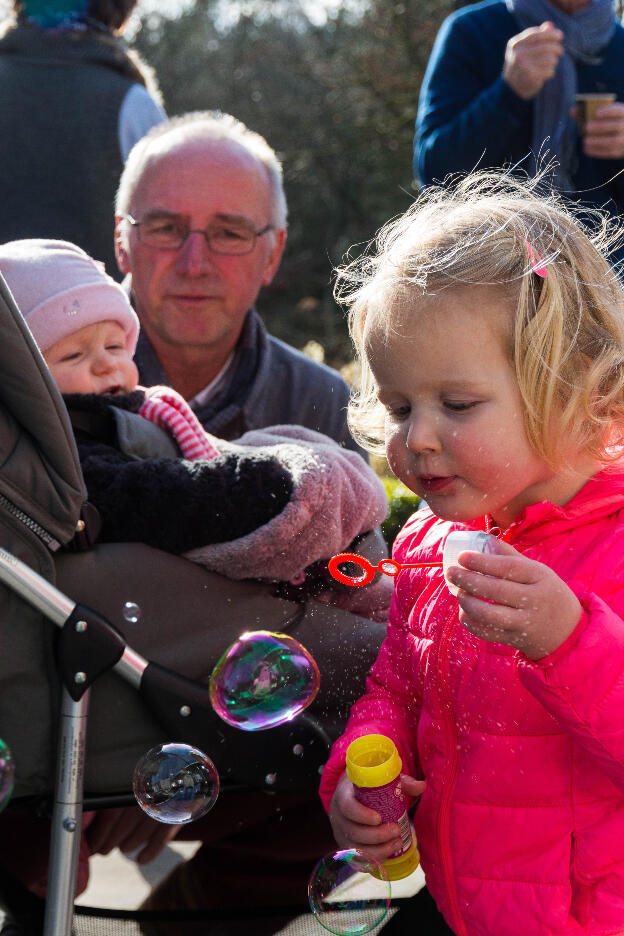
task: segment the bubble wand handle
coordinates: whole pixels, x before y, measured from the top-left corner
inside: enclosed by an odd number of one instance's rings
[[[435,567],[442,568],[443,563],[439,561],[404,564],[389,558],[381,560],[377,565],[373,565],[364,557],[354,553],[341,553],[334,556],[329,560],[328,567],[329,573],[338,581],[349,586],[364,586],[371,582],[376,572],[380,572],[394,578],[402,569],[415,568]],[[339,569],[339,565],[346,562],[356,564],[363,570],[364,574],[360,576],[351,576],[346,574]]]

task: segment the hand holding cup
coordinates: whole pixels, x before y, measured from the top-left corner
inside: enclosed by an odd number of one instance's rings
[[[577,122],[579,132],[583,137],[583,150],[586,155],[601,159],[624,159],[624,103],[615,100],[615,94],[610,93],[600,94],[577,94],[577,104],[572,113]]]

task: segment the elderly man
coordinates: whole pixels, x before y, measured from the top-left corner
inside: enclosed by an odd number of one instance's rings
[[[535,161],[554,158],[557,162],[552,181],[561,192],[577,197],[590,206],[604,205],[612,215],[621,214],[624,204],[624,116],[624,29],[615,16],[613,0],[487,0],[455,12],[443,23],[433,49],[421,91],[415,141],[414,170],[422,182],[443,181],[447,174],[479,168],[520,164],[527,172],[535,171]],[[581,137],[575,119],[575,93],[614,93],[616,100],[601,106]]]
[[[356,447],[346,428],[347,386],[338,375],[269,335],[253,306],[261,287],[270,284],[279,266],[286,239],[286,209],[280,161],[264,139],[227,114],[199,112],[172,119],[155,128],[133,148],[121,178],[116,205],[116,249],[120,269],[129,276],[129,286],[143,330],[136,356],[143,384],[169,383],[190,401],[204,425],[213,434],[232,439],[247,430],[279,423],[299,424],[320,431],[352,449]]]

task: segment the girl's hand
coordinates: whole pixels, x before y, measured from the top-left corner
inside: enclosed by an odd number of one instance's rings
[[[466,551],[458,556],[459,565],[448,570],[448,579],[459,587],[460,621],[465,628],[479,638],[512,646],[522,651],[528,657],[535,660],[548,655],[559,647],[576,628],[583,609],[575,594],[548,566],[525,557],[507,543],[501,542],[501,554],[495,555]]]
[[[356,848],[382,862],[401,849],[402,845],[398,823],[382,823],[380,814],[358,802],[355,797],[353,785],[345,773],[339,782],[331,802],[330,813],[330,820],[336,841],[340,848]],[[425,782],[416,780],[408,775],[401,775],[402,788],[407,795],[414,798],[420,795],[425,787]]]

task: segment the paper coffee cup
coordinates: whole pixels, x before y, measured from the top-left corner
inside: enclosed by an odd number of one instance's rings
[[[579,133],[584,135],[587,122],[593,119],[597,110],[606,104],[613,103],[616,99],[616,93],[586,93],[576,95],[576,101],[577,115],[576,119]]]

